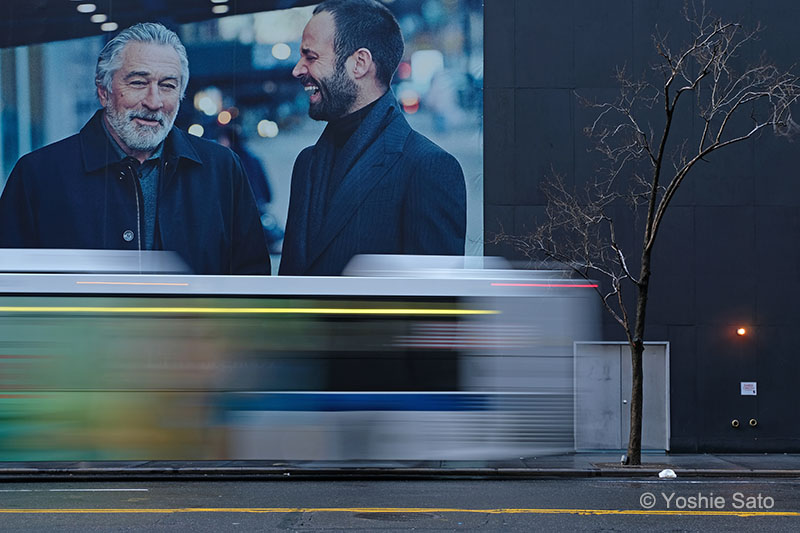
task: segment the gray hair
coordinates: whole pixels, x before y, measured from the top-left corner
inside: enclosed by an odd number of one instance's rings
[[[111,84],[114,73],[122,67],[122,51],[127,44],[132,41],[144,43],[172,46],[178,55],[181,67],[180,96],[183,100],[189,77],[189,68],[186,50],[176,33],[157,23],[139,23],[122,31],[105,45],[99,54],[95,74],[95,84],[111,93]]]

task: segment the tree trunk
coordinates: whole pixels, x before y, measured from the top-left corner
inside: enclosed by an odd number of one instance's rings
[[[627,464],[634,465],[641,465],[642,418],[643,386],[642,357],[644,349],[643,340],[637,339],[630,346],[631,352],[632,374],[632,385],[630,411],[630,431],[627,452]]]
[[[643,365],[642,361],[644,345],[645,322],[649,288],[649,280],[651,273],[651,250],[644,247],[641,264],[640,279],[638,287],[634,332],[633,337],[629,337],[631,353],[632,373],[632,383],[630,417],[630,430],[627,454],[627,465],[641,465],[641,457],[642,425],[643,401]]]

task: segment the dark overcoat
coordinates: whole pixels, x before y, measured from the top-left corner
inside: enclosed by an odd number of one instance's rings
[[[127,250],[142,250],[144,221],[142,192],[136,177],[121,161],[102,125],[102,111],[98,111],[79,133],[25,155],[17,162],[0,197],[0,248],[114,249]],[[155,233],[155,249],[176,251],[196,274],[270,274],[269,258],[258,213],[249,184],[239,159],[232,151],[216,143],[193,136],[173,127],[165,141],[161,161]]]
[[[303,150],[295,161],[280,272],[284,275],[339,275],[353,255],[365,254],[463,255],[466,229],[466,189],[462,169],[454,157],[411,128],[399,108],[390,90],[378,101],[337,157],[329,179],[337,185],[327,202],[320,202],[314,195],[325,194],[324,188],[312,186],[312,169],[315,158],[325,149],[326,137],[324,132],[316,145]],[[325,204],[324,214],[311,207]],[[364,138],[371,139],[367,144],[359,143]]]

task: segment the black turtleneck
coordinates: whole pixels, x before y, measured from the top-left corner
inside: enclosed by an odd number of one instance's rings
[[[330,138],[337,150],[341,149],[347,142],[363,121],[378,101],[377,99],[371,103],[349,114],[334,121],[329,122],[331,136]]]

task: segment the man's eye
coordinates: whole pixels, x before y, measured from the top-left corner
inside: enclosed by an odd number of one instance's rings
[[[177,86],[173,84],[161,84],[161,87],[162,89],[173,90],[177,89]]]
[[[131,85],[136,86],[144,86],[148,84],[144,81],[140,80],[132,80],[130,83]]]

